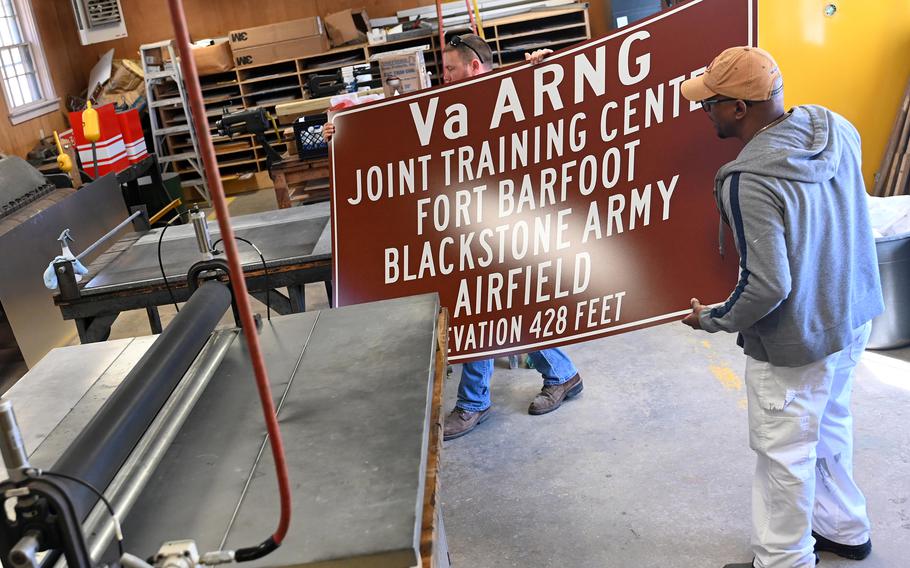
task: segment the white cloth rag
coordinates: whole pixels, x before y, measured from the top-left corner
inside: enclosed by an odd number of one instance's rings
[[[69,260],[72,262],[76,280],[77,282],[81,281],[83,275],[88,272],[87,268],[78,260],[74,258],[68,258],[62,255],[56,257],[49,264],[43,275],[44,283],[47,288],[51,290],[54,290],[58,288],[58,281],[56,273],[54,269],[54,264],[58,262]]]

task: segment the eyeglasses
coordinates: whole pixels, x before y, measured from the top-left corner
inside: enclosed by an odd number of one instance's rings
[[[702,107],[705,112],[710,112],[715,105],[726,102],[742,100],[743,99],[737,99],[725,97],[721,98],[712,98],[703,100],[699,103],[703,106]],[[743,100],[746,106],[751,106],[755,101]]]
[[[473,47],[464,41],[460,35],[456,35],[449,41],[449,45],[455,48],[462,46],[466,47],[472,51],[477,57],[480,62],[484,64],[484,59],[478,51]]]

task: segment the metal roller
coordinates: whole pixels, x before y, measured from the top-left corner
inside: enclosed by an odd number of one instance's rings
[[[85,428],[53,466],[52,471],[82,479],[102,491],[108,486],[208,340],[211,333],[231,303],[231,293],[223,284],[209,282],[196,291],[181,310]],[[79,518],[84,520],[98,500],[97,496],[80,485],[66,481],[67,490]]]
[[[0,403],[0,451],[10,479],[15,482],[23,481],[25,477],[23,471],[29,467],[28,455],[16,420],[12,404],[9,400],[3,399]]]

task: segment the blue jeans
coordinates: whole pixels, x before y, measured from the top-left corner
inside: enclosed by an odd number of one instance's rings
[[[489,359],[466,363],[462,367],[462,374],[459,386],[456,406],[464,410],[475,412],[485,410],[491,405],[490,392],[490,382],[494,368],[494,359]],[[536,369],[542,374],[545,386],[558,385],[567,381],[577,374],[575,366],[566,354],[559,349],[554,348],[529,353],[528,355]]]

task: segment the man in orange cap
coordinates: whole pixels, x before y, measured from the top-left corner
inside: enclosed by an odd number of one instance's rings
[[[777,64],[768,52],[754,47],[733,47],[716,57],[703,75],[682,83],[682,93],[688,100],[700,102],[720,138],[739,138],[745,145],[736,159],[720,168],[715,181],[715,197],[723,220],[732,230],[740,259],[740,280],[725,304],[709,308],[692,298],[692,312],[682,323],[710,332],[737,332],[747,358],[746,373],[750,445],[757,455],[752,498],[752,563],[729,565],[725,568],[809,568],[817,563],[816,551],[830,551],[848,559],[864,559],[872,550],[865,498],[853,479],[853,439],[850,400],[854,368],[868,341],[871,320],[884,309],[860,163],[860,140],[856,129],[844,118],[820,106],[799,106],[785,112],[782,78]]]

